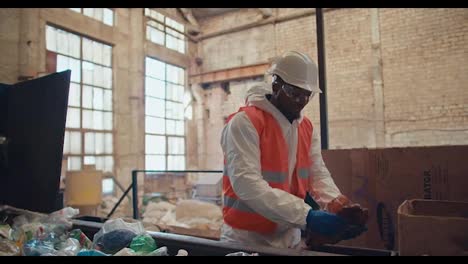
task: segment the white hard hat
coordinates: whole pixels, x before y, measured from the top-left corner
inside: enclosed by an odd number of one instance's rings
[[[267,74],[271,75],[275,74],[279,76],[287,83],[301,88],[313,92],[319,93],[323,92],[319,89],[317,81],[318,75],[318,69],[316,63],[308,56],[306,54],[295,51],[288,51],[283,54],[274,61],[269,69],[266,73]]]

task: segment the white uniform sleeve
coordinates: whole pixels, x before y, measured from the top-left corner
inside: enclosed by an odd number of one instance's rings
[[[261,172],[260,158],[259,139],[257,132],[250,120],[245,113],[241,112],[234,116],[231,120],[224,128],[222,133],[221,144],[227,162],[226,166],[231,184],[236,195],[253,210],[274,222],[293,227],[305,229],[306,223],[306,218],[310,208],[303,200],[289,193],[279,189],[271,188],[263,178]]]
[[[311,150],[309,155],[312,162],[310,169],[311,176],[309,183],[309,189],[314,198],[319,205],[323,208],[325,208],[325,205],[342,193],[335,184],[323,160],[321,152],[321,147],[318,133],[314,128],[312,138],[312,145]]]

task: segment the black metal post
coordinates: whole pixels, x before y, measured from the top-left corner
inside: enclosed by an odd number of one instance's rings
[[[317,44],[318,66],[319,87],[323,92],[319,95],[320,117],[321,139],[321,145],[322,149],[328,149],[329,144],[328,129],[327,99],[326,92],[326,73],[325,54],[324,33],[323,16],[323,12],[322,8],[316,8],[316,24]]]
[[[132,192],[133,200],[132,198],[133,204],[133,218],[135,219],[139,219],[138,202],[138,198],[137,179],[137,170],[133,170],[132,173]]]

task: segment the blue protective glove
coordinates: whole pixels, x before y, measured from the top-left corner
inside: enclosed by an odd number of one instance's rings
[[[353,238],[357,237],[363,233],[364,232],[368,230],[369,229],[365,226],[364,226],[350,225],[352,226],[348,226],[342,235],[342,239],[345,240],[353,239]]]
[[[333,237],[343,232],[347,226],[345,219],[335,214],[320,210],[315,210],[311,209],[308,213],[306,220],[307,224],[307,229],[313,232],[313,233],[317,233],[325,236],[329,236]]]

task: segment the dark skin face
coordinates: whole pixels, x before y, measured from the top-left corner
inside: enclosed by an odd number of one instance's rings
[[[300,117],[300,113],[302,109],[306,106],[308,102],[308,98],[313,92],[294,86],[289,90],[289,94],[293,96],[292,97],[287,94],[282,87],[284,85],[288,85],[278,76],[273,76],[274,80],[272,86],[273,93],[268,99],[289,121],[291,123],[296,119]],[[300,99],[295,99],[299,97]]]

